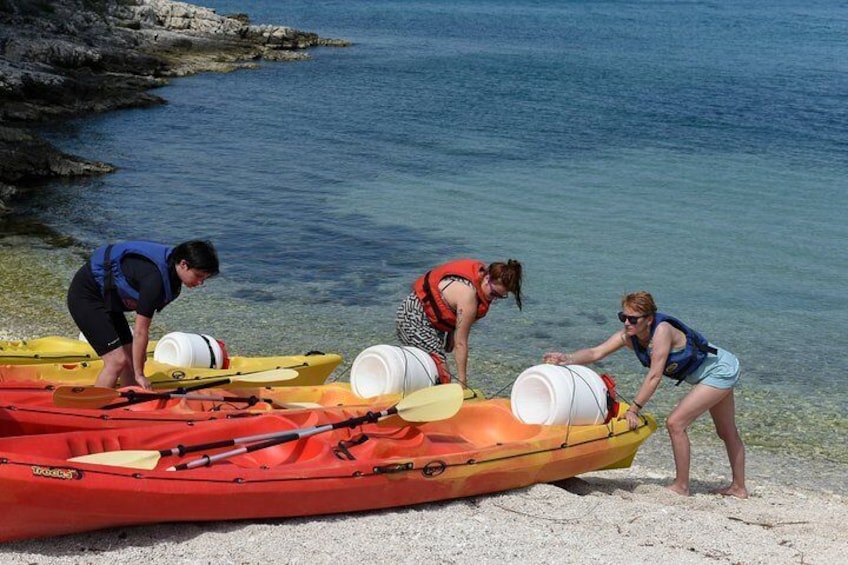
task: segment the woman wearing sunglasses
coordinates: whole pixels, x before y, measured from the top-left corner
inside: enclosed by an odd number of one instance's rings
[[[521,293],[522,267],[518,261],[510,259],[505,263],[496,261],[487,267],[485,263],[470,259],[463,259],[444,264],[433,269],[417,279],[413,286],[413,292],[407,296],[397,311],[396,330],[398,338],[402,344],[419,348],[427,352],[435,361],[441,383],[450,383],[451,375],[447,368],[446,353],[453,350],[457,372],[457,380],[463,387],[467,385],[468,340],[471,327],[477,320],[485,316],[494,300],[503,299],[512,293],[520,310],[522,306]]]
[[[748,493],[745,483],[745,450],[735,423],[735,405],[733,389],[739,379],[739,362],[732,353],[713,346],[699,333],[675,318],[659,312],[650,293],[642,291],[625,295],[622,300],[622,311],[617,314],[624,328],[599,345],[570,353],[550,352],[544,354],[543,360],[548,363],[566,365],[573,364],[586,365],[597,361],[624,347],[632,349],[643,366],[648,367],[647,375],[624,416],[632,429],[638,426],[638,413],[652,397],[664,376],[693,385],[692,389],[675,407],[667,419],[666,426],[670,435],[676,470],[675,480],[665,488],[682,495],[689,495],[690,444],[686,429],[702,414],[709,411],[719,436],[725,444],[732,472],[732,484],[713,492],[747,499]]]

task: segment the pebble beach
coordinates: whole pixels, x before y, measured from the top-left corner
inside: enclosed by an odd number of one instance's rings
[[[843,526],[848,515],[845,498],[756,482],[750,499],[742,500],[701,493],[686,498],[675,495],[662,488],[669,476],[638,463],[629,469],[595,473],[554,485],[545,484],[511,492],[416,507],[360,514],[273,521],[194,523],[121,528],[55,538],[9,543],[0,548],[3,562],[19,564],[194,563],[425,563],[504,563],[509,562],[572,563],[613,562],[623,564],[670,562],[682,564],[839,563],[848,548]],[[715,480],[697,478],[693,486],[699,490],[713,485]]]

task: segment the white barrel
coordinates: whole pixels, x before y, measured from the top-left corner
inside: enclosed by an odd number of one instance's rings
[[[209,335],[180,332],[171,332],[162,337],[156,345],[153,358],[159,362],[171,365],[183,367],[225,369],[229,366],[229,361],[224,344]]]
[[[352,366],[350,380],[352,389],[358,397],[367,398],[384,394],[397,393],[407,394],[434,385],[438,379],[436,364],[428,353],[418,348],[408,346],[376,345],[363,350],[355,359]]]
[[[513,385],[511,393],[511,404],[513,413],[522,423],[550,425],[564,424],[581,425],[596,425],[604,422],[607,415],[607,386],[601,377],[590,368],[578,365],[561,366],[548,364],[540,364],[527,369],[520,374]]]

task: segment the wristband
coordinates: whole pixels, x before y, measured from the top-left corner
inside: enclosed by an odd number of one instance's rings
[[[632,404],[636,406],[639,410],[643,409],[643,405],[634,400],[633,400]]]

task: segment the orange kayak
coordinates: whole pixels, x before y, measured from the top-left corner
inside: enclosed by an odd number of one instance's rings
[[[141,399],[148,393],[137,388],[129,388],[113,391],[99,402],[86,392],[105,389],[66,386],[35,381],[0,383],[0,437],[66,432],[76,430],[92,430],[211,420],[221,420],[257,416],[273,410],[332,409],[336,407],[389,404],[400,400],[400,395],[390,394],[364,400],[352,392],[349,382],[310,386],[262,387],[230,389],[209,388],[195,391],[157,391],[152,394],[163,398],[135,402],[128,400],[137,394]],[[481,398],[480,393],[470,389],[465,391],[465,400]],[[64,402],[57,401],[54,395],[63,393]]]
[[[657,428],[653,417],[645,415],[640,427],[631,431],[623,419],[592,426],[548,426],[523,424],[514,417],[507,399],[463,403],[454,417],[412,425],[393,417],[374,419],[374,411],[391,415],[384,405],[339,409],[334,413],[316,411],[279,412],[248,418],[4,438],[0,439],[0,541],[43,537],[121,526],[167,522],[278,518],[362,511],[473,496],[564,479],[587,472],[630,465],[640,445]],[[143,469],[115,461],[138,453],[155,455],[151,466]],[[236,440],[247,446],[235,455],[209,446]],[[272,446],[256,438],[274,436]],[[203,449],[189,454],[176,447]],[[190,467],[205,459],[213,464]],[[351,423],[364,415],[369,420]],[[85,456],[89,461],[68,460]]]

